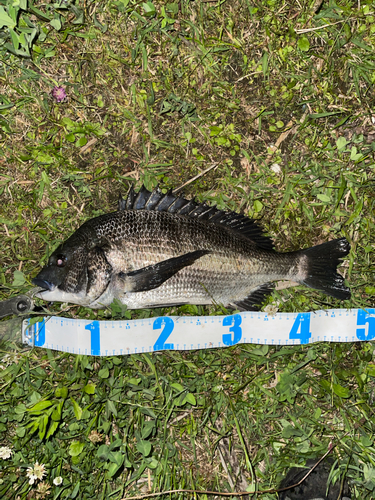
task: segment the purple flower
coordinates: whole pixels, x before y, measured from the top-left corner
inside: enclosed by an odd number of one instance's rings
[[[53,98],[54,98],[57,103],[59,103],[65,100],[67,96],[65,89],[62,87],[56,86],[52,89],[51,94]]]

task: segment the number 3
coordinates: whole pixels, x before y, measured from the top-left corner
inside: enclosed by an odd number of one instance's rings
[[[242,334],[242,329],[240,326],[242,319],[238,313],[234,315],[228,316],[223,319],[223,326],[230,326],[229,331],[233,333],[233,338],[231,334],[223,334],[223,343],[228,346],[236,344],[241,340]]]

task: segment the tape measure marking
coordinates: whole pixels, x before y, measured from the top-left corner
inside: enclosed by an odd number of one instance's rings
[[[96,321],[51,317],[29,326],[29,320],[24,320],[22,332],[22,341],[28,345],[41,347],[78,354],[86,354],[98,356],[116,355],[167,350],[207,349],[217,347],[224,347],[244,343],[279,345],[297,345],[318,342],[349,342],[374,340],[375,336],[375,309],[361,310],[332,309],[332,310],[303,313],[281,313],[271,316],[263,312],[244,312],[226,316],[188,317],[161,317],[135,320],[113,321]]]

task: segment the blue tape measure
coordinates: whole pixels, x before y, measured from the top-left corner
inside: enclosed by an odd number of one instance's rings
[[[214,316],[184,317],[170,316],[135,320],[107,321],[96,321],[50,317],[46,317],[40,322],[30,325],[30,320],[24,320],[22,330],[22,342],[31,346],[35,346],[77,354],[101,356],[124,355],[136,353],[170,350],[183,350],[204,349],[231,346],[237,344],[263,344],[284,345],[307,344],[315,342],[346,342],[367,341],[375,339],[375,309],[354,309],[350,310],[340,309],[301,313],[278,313],[271,315],[264,312],[243,312],[227,316]]]

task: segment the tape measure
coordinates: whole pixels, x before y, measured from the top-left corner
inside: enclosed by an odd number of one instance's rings
[[[263,312],[243,312],[227,316],[168,316],[134,320],[108,321],[95,321],[54,317],[46,317],[42,321],[32,324],[29,319],[23,321],[22,330],[22,342],[30,346],[36,346],[76,354],[102,356],[123,355],[168,350],[191,350],[217,348],[242,344],[298,345],[319,342],[345,342],[368,341],[375,338],[375,309],[332,309],[313,312],[297,313],[277,313],[273,315]]]

